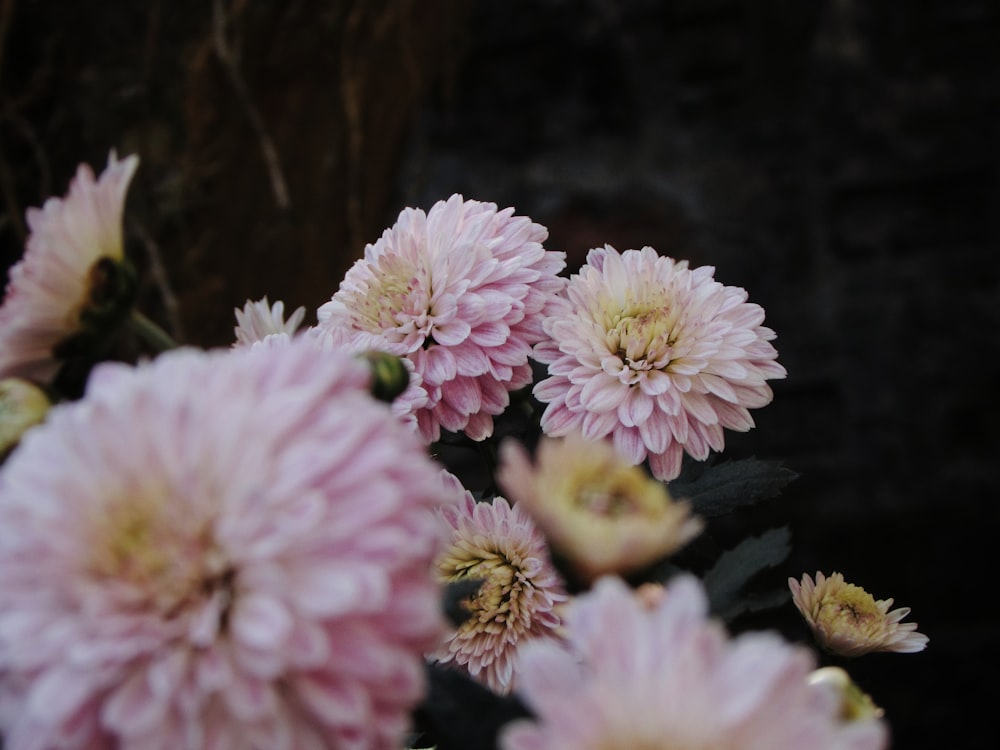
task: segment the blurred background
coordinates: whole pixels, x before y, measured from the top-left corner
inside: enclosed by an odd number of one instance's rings
[[[126,210],[127,249],[142,271],[141,307],[185,343],[228,346],[233,337],[233,308],[264,295],[307,308],[310,324],[349,266],[406,205],[426,208],[453,193],[514,208],[550,228],[549,248],[567,251],[572,268],[605,242],[621,250],[651,245],[664,254],[716,267],[717,280],[745,288],[765,309],[789,378],[776,384],[774,404],[756,413],[757,430],[729,438],[727,454],[781,459],[801,477],[747,521],[750,528],[790,524],[794,551],[778,578],[838,570],[879,598],[896,597],[931,640],[924,653],[872,655],[857,661],[855,677],[887,712],[898,748],[993,747],[992,708],[1000,648],[989,572],[998,533],[997,451],[1000,290],[1000,4],[992,0],[534,0],[122,1],[0,0],[0,270],[19,259],[26,234],[23,211],[63,192],[80,161],[101,170],[110,148],[142,157]],[[794,615],[775,625],[806,637]]]

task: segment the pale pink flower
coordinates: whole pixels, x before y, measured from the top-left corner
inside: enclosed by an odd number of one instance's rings
[[[317,310],[321,328],[346,330],[356,348],[386,351],[412,360],[430,399],[417,414],[421,434],[428,443],[438,439],[442,428],[480,441],[493,433],[493,417],[502,413],[509,403],[509,392],[527,386],[533,378],[528,360],[532,345],[544,338],[541,321],[564,282],[557,274],[565,267],[565,253],[544,250],[548,230],[525,217],[514,216],[511,207],[499,212],[495,204],[467,200],[456,194],[426,212],[408,207],[351,268],[332,299]]]
[[[515,682],[514,661],[517,651],[530,641],[555,638],[561,621],[555,609],[567,599],[562,583],[549,558],[544,539],[527,514],[501,497],[478,503],[466,491],[464,503],[441,508],[440,514],[450,534],[450,542],[436,564],[442,582],[453,582],[468,579],[483,579],[479,591],[464,604],[469,616],[462,625],[450,633],[433,655],[439,662],[456,664],[498,693],[508,693]]]
[[[271,305],[266,296],[257,301],[247,300],[243,309],[234,309],[237,325],[234,329],[235,339],[234,346],[250,346],[273,334],[284,334],[291,338],[296,333],[305,315],[305,307],[298,307],[286,321],[284,317],[284,302],[280,300]]]
[[[585,584],[607,573],[625,574],[634,572],[676,552],[702,531],[703,522],[691,514],[689,503],[673,500],[663,483],[654,479],[641,467],[631,464],[606,440],[588,441],[576,432],[564,438],[541,438],[533,463],[524,447],[511,439],[501,443],[497,480],[504,492],[529,514],[542,531],[552,548],[562,556]]]
[[[654,605],[642,602],[619,578],[605,577],[589,592],[576,597],[565,614],[568,648],[551,643],[527,643],[519,655],[517,691],[536,718],[514,722],[501,732],[501,750],[606,750],[610,748],[677,748],[705,750],[880,750],[888,745],[886,726],[875,719],[847,722],[840,717],[841,700],[838,691],[807,683],[815,664],[813,653],[769,633],[748,633],[730,640],[721,626],[706,619],[707,599],[696,579],[685,576],[674,580]]]
[[[425,691],[423,656],[446,632],[433,565],[445,541],[436,512],[447,487],[421,441],[392,417],[386,405],[368,396],[370,372],[356,359],[298,342],[279,351],[266,347],[207,353],[185,349],[164,354],[146,366],[101,365],[93,373],[83,400],[54,408],[45,423],[32,429],[0,473],[0,697],[0,725],[8,747],[169,750],[180,748],[294,749],[397,748],[408,728],[408,716]]]
[[[97,179],[88,164],[80,165],[65,198],[49,198],[40,209],[28,208],[26,217],[30,233],[22,259],[10,269],[9,279],[0,313],[0,377],[19,376],[41,382],[50,380],[61,365],[53,349],[84,329],[82,317],[102,276],[111,269],[99,267],[102,262],[119,266],[124,260],[123,235],[123,210],[129,184],[139,162],[134,155],[119,161],[112,150],[105,171]]]
[[[894,599],[877,600],[863,588],[846,582],[842,574],[834,571],[829,577],[817,571],[815,582],[808,574],[804,574],[800,582],[790,577],[788,581],[795,605],[807,622],[820,646],[841,656],[854,657],[877,651],[909,653],[922,651],[928,643],[928,637],[916,631],[917,623],[904,623],[900,621],[912,611],[907,607],[890,610]]]
[[[543,431],[557,437],[578,429],[591,441],[610,436],[619,452],[637,464],[648,458],[653,475],[665,481],[678,476],[684,451],[700,461],[724,448],[724,428],[747,432],[755,423],[747,410],[767,405],[774,396],[766,380],[785,377],[785,369],[775,361],[774,332],[763,326],[764,309],[747,301],[747,293],[741,288],[725,286],[713,279],[714,267],[689,268],[687,263],[658,255],[652,247],[620,253],[607,246],[590,251],[586,264],[569,281],[557,312],[543,321],[547,339],[535,346],[535,357],[548,365],[549,377],[535,385],[534,395],[547,405],[542,418]]]

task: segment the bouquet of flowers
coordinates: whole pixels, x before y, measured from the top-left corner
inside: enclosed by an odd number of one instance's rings
[[[304,328],[305,311],[263,298],[236,310],[233,346],[213,351],[180,346],[135,305],[136,277],[122,237],[125,198],[139,159],[112,155],[100,177],[82,164],[66,195],[27,212],[30,239],[9,280],[0,315],[0,732],[9,750],[61,748],[452,749],[633,748],[886,748],[889,720],[844,668],[847,660],[874,651],[919,652],[928,641],[898,610],[835,573],[790,577],[787,587],[760,590],[758,574],[785,562],[792,539],[783,526],[724,549],[710,543],[713,521],[778,494],[796,475],[777,461],[721,459],[727,431],[747,432],[773,395],[767,381],[785,377],[763,310],[744,290],[717,282],[714,271],[644,249],[594,248],[581,268],[567,274],[564,253],[545,248],[547,229],[509,209],[455,195],[424,210],[409,207],[365,252]],[[797,644],[773,631],[733,632],[733,620],[748,612],[795,606],[814,640]]]

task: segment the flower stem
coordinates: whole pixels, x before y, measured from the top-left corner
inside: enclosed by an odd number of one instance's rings
[[[137,334],[139,338],[152,347],[159,353],[170,349],[177,348],[178,344],[167,332],[137,309],[133,309],[129,321],[131,329]]]

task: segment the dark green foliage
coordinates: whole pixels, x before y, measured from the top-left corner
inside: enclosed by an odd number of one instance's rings
[[[680,476],[668,484],[671,495],[678,500],[684,499],[690,502],[695,513],[706,518],[716,517],[776,496],[799,475],[784,466],[780,461],[761,460],[751,457],[746,459],[725,461],[717,464],[686,461]]]
[[[791,551],[789,528],[779,527],[767,531],[758,537],[749,537],[721,555],[718,560],[702,577],[709,597],[711,611],[724,619],[729,620],[741,614],[781,604],[786,600],[776,592],[761,594],[747,592],[745,588],[753,578],[766,569],[775,567],[786,560]]]

